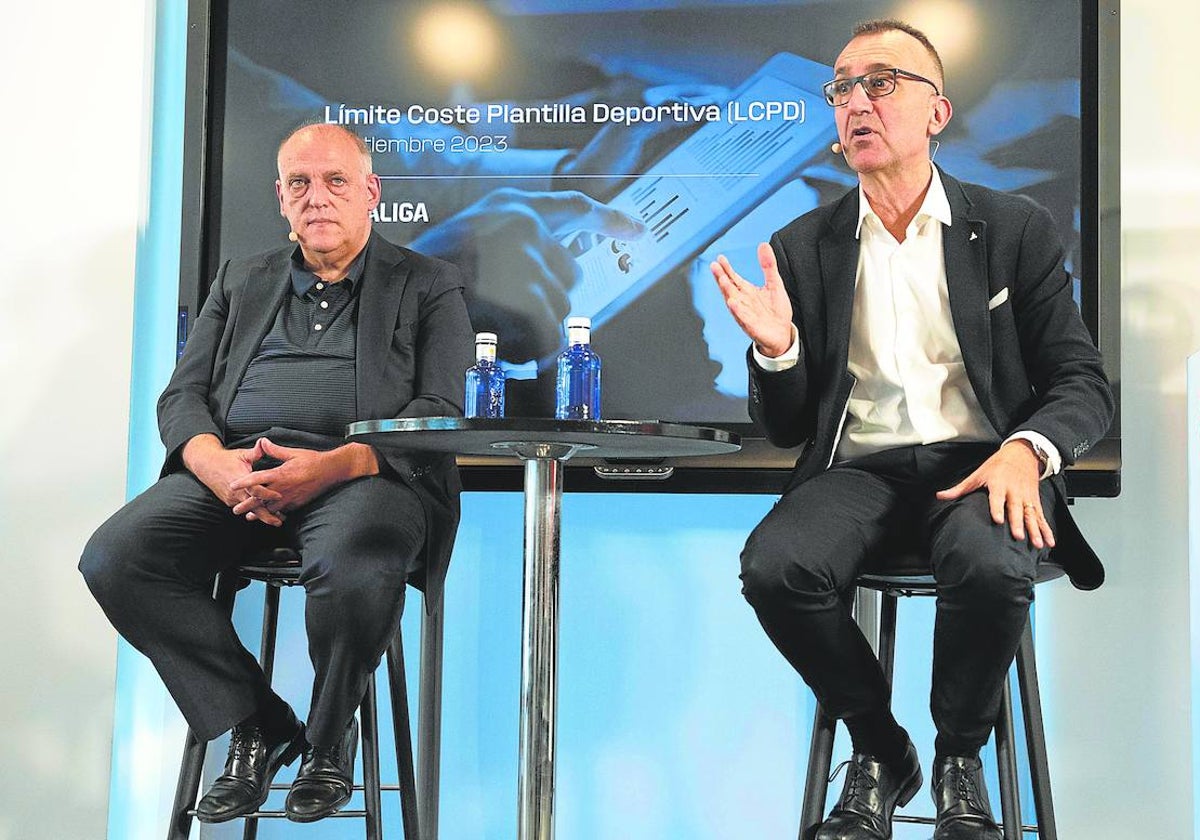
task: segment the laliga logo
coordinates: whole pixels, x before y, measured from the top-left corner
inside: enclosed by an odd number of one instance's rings
[[[370,217],[374,223],[385,222],[406,223],[429,222],[429,215],[424,202],[381,202],[376,208],[370,211]]]

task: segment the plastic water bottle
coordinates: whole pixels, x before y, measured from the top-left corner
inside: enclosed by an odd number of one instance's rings
[[[476,364],[466,371],[465,386],[465,417],[500,418],[504,417],[505,390],[505,374],[496,361],[497,351],[497,337],[495,333],[481,332],[476,335]]]
[[[561,419],[601,420],[600,403],[601,361],[590,345],[590,319],[586,317],[572,317],[567,319],[568,347],[558,358],[556,376],[556,403],[555,418]]]

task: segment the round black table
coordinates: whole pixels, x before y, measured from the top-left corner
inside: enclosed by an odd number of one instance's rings
[[[648,459],[727,454],[740,448],[739,436],[725,430],[667,422],[624,420],[586,421],[533,418],[496,419],[435,417],[362,421],[350,424],[347,436],[353,440],[418,451],[433,451],[466,455],[508,455],[524,461],[524,549],[518,825],[518,840],[552,840],[554,833],[553,812],[554,796],[560,539],[563,462],[580,453],[599,459]]]

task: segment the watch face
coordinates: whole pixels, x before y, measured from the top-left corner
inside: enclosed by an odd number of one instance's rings
[[[1030,441],[1036,458],[1038,459],[1041,478],[1048,478],[1050,465],[1050,454],[1042,446],[1035,442]]]

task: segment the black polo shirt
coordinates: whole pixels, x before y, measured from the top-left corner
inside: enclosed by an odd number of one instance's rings
[[[363,281],[366,247],[350,265],[343,280],[331,283],[322,280],[305,268],[299,246],[292,255],[290,294],[286,294],[272,327],[263,340],[240,383],[227,417],[227,435],[231,446],[244,439],[251,440],[271,430],[270,438],[284,445],[314,446],[313,435],[323,439],[330,448],[343,442],[346,425],[358,419],[355,380],[355,354],[359,292]]]

